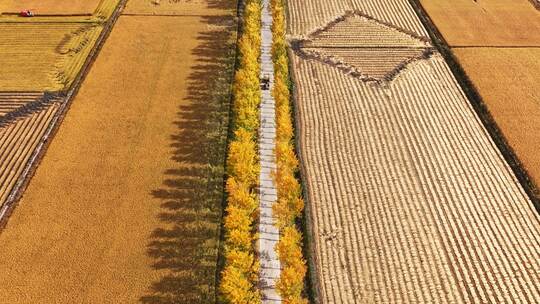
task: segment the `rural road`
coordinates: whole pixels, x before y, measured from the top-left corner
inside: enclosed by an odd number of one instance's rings
[[[273,180],[272,173],[276,167],[276,162],[274,152],[276,134],[275,121],[275,102],[271,92],[274,80],[274,70],[271,51],[272,47],[272,34],[271,30],[272,22],[269,0],[263,0],[261,38],[261,78],[267,75],[270,79],[270,90],[262,90],[262,96],[260,112],[259,151],[261,168],[260,177],[260,203],[259,248],[261,268],[260,273],[260,281],[264,304],[277,303],[281,303],[281,299],[275,288],[275,284],[280,275],[281,267],[275,248],[279,238],[279,230],[275,225],[275,219],[272,213],[272,205],[277,201],[277,191]]]

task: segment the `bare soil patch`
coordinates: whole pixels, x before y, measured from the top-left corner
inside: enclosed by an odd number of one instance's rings
[[[450,46],[540,46],[540,12],[527,0],[515,0],[511,1],[503,0],[455,0],[451,1],[443,0],[420,0],[421,3],[447,41]]]
[[[119,19],[18,206],[0,237],[0,259],[2,266],[0,273],[0,303],[213,303],[221,204],[223,141],[220,129],[226,116],[221,104],[226,100],[230,81],[227,72],[230,62],[230,28],[208,26],[223,23],[219,17],[162,18],[130,17]]]
[[[35,12],[37,14],[56,14],[60,15],[79,14],[92,14],[97,7],[101,0],[71,0],[67,1],[63,0],[4,0],[0,2],[0,13],[17,13],[22,10],[28,9]]]

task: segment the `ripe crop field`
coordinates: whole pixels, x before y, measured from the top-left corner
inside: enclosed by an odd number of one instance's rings
[[[127,5],[124,11],[127,14],[138,14],[161,15],[222,15],[224,10],[230,9],[230,7],[237,1],[229,1],[219,0],[215,1],[201,0],[130,0]]]
[[[64,89],[69,86],[76,76],[103,27],[93,24],[65,23],[46,23],[41,24],[25,23],[0,23],[0,65],[2,69],[0,76],[0,91],[55,91]]]
[[[356,43],[346,36],[338,43],[339,35],[331,35],[332,27],[322,24],[321,12],[325,4],[333,15],[347,15],[348,6],[335,1],[312,1],[307,5],[299,1],[289,1],[290,33],[302,39],[292,56],[295,83],[300,152],[307,191],[308,215],[313,229],[315,265],[322,303],[486,303],[538,303],[540,295],[540,218],[526,194],[478,118],[442,56],[427,43],[422,48],[428,52],[423,58],[407,52],[423,41],[423,29],[410,31],[392,20],[410,20],[409,24],[420,24],[406,1],[385,1],[356,13],[373,17],[378,22],[381,37],[389,37],[383,45],[369,53],[363,52],[340,54]],[[373,72],[378,62],[401,53],[401,60],[396,60],[394,69],[383,67],[389,76],[382,77]],[[316,50],[318,57],[307,54],[305,48],[318,39],[319,48],[333,41],[335,48]],[[360,35],[365,25],[351,27],[349,36]],[[327,21],[347,22],[347,17],[323,18]],[[401,33],[410,33],[407,38],[396,33],[390,34],[394,28],[402,28]],[[389,3],[407,8],[401,11],[389,9]],[[356,67],[354,73],[340,67],[345,64]],[[330,38],[319,39],[323,32]],[[342,57],[338,62],[329,57]],[[375,41],[364,47],[374,47]]]
[[[508,142],[524,165],[527,171],[536,182],[540,182],[540,134],[539,130],[540,122],[540,49],[536,48],[456,48],[454,52],[465,70],[474,83]]]
[[[481,0],[477,1],[469,0],[455,0],[451,1],[441,0],[420,0],[420,2],[441,32],[450,46],[540,46],[540,19],[538,10],[533,6],[529,0],[515,0],[511,1],[503,0]]]
[[[540,58],[540,13],[526,0],[513,1],[509,3],[502,1],[481,1],[477,4],[472,4],[465,1],[452,2],[452,6],[437,0],[422,0],[421,3],[443,36],[450,44],[455,55],[479,92],[490,113],[501,130],[502,134],[537,185],[540,183],[540,157],[538,153],[540,146],[537,118],[540,112],[540,97],[538,93],[540,74],[539,62]]]
[[[22,10],[29,9],[33,11],[37,14],[52,14],[57,15],[80,14],[92,14],[100,2],[100,0],[71,0],[67,1],[63,0],[3,0],[0,4],[0,13],[17,13]]]
[[[227,119],[232,63],[234,59],[234,43],[230,41],[236,28],[229,12],[224,10],[225,17],[194,16],[177,18],[136,16],[121,16],[117,22],[82,86],[21,200],[0,236],[0,296],[0,302],[22,303],[213,303],[214,299],[223,184],[224,128]]]
[[[105,24],[118,4],[118,0],[109,0],[77,2],[67,6],[64,1],[42,1],[2,2],[0,9],[15,10],[19,5],[31,10],[37,15],[32,18],[20,17],[16,14],[0,15],[0,109],[0,131],[3,135],[0,139],[0,146],[8,149],[0,160],[0,178],[2,182],[0,189],[0,219],[3,219],[8,197],[19,188],[14,186],[29,176],[25,173],[28,165],[35,159],[31,156],[37,151],[38,143],[45,140],[49,127],[57,121],[54,117],[61,104],[66,101],[64,97],[83,67],[103,30]],[[80,9],[91,9],[90,14],[76,15]]]

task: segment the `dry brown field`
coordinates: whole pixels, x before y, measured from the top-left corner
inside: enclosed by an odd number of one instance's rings
[[[340,2],[319,0],[303,6],[301,1],[289,1],[290,31],[293,36],[307,39],[293,55],[293,73],[296,85],[297,126],[299,131],[299,145],[307,193],[308,217],[312,227],[315,269],[322,303],[539,303],[540,296],[540,217],[467,99],[442,56],[434,49],[429,56],[411,59],[412,53],[405,52],[416,48],[424,30],[411,31],[392,20],[409,20],[414,14],[413,10],[390,10],[389,2],[384,1],[361,12],[369,16],[379,15],[379,36],[385,39],[383,45],[362,45],[371,52],[341,55],[356,43],[351,37],[365,34],[365,26],[356,26],[338,43],[339,35],[330,35],[334,27],[319,23],[324,20],[309,7],[328,6],[337,14],[345,14],[348,6],[337,6]],[[307,56],[301,47],[310,47],[309,39],[317,40],[318,56]],[[396,59],[394,70],[377,63],[386,58]],[[383,71],[390,73],[392,77],[366,77]],[[343,65],[355,66],[355,73],[342,69]],[[398,28],[409,37],[390,32]],[[339,16],[329,21],[347,22]]]
[[[127,14],[137,14],[160,15],[179,15],[183,16],[188,15],[222,15],[226,11],[232,12],[236,5],[236,1],[218,0],[130,0],[127,4],[124,13]]]
[[[232,28],[222,27],[224,19],[217,17],[155,18],[126,16],[120,18],[96,61],[16,209],[0,236],[0,303],[213,303],[221,203],[223,144],[221,129],[227,112],[220,103],[228,100],[230,58],[232,47],[229,43]]]
[[[419,0],[450,46],[540,46],[540,12],[533,6],[529,0],[480,0],[476,1],[470,0]]]
[[[540,48],[457,48],[453,51],[478,90],[504,136],[517,155],[532,178],[538,183],[540,182],[540,134]]]
[[[67,0],[69,1],[61,0],[3,0],[0,4],[0,13],[17,13],[22,10],[29,9],[39,15],[42,14],[66,15],[73,14],[92,14],[100,2],[102,0]]]

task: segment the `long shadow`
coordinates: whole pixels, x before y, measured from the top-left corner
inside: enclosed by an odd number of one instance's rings
[[[152,192],[153,197],[161,199],[160,228],[154,230],[148,243],[148,255],[154,259],[153,267],[157,270],[163,271],[164,275],[150,286],[148,294],[140,298],[140,302],[149,304],[182,303],[214,303],[216,299],[216,275],[218,260],[220,229],[222,215],[223,179],[231,83],[235,52],[234,33],[236,29],[233,17],[202,17],[208,28],[198,37],[199,44],[193,52],[197,59],[189,75],[188,94],[184,104],[178,108],[176,127],[176,132],[170,136],[171,157],[177,165],[165,171],[162,186]]]
[[[45,110],[55,103],[60,103],[65,96],[61,93],[53,92],[44,92],[43,96],[34,100],[30,101],[23,105],[17,108],[3,116],[0,117],[0,128],[5,127],[21,119],[23,119],[34,114]]]

